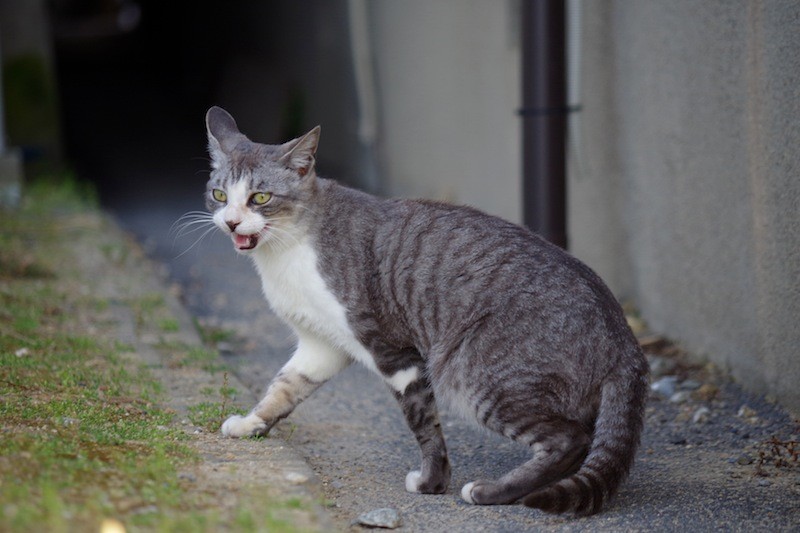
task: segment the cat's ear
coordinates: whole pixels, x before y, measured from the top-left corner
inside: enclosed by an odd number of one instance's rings
[[[227,160],[227,155],[237,143],[241,141],[244,135],[240,133],[235,121],[231,115],[220,107],[214,106],[209,109],[206,115],[206,125],[208,136],[209,146],[209,150],[212,160],[212,167],[216,169],[223,165]]]
[[[281,157],[280,161],[289,168],[295,170],[301,177],[307,175],[313,168],[315,161],[314,157],[317,149],[321,129],[319,125],[301,137],[293,140],[286,143],[281,147],[286,153]]]

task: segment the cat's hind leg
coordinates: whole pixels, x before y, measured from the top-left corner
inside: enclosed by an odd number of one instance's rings
[[[409,472],[405,481],[405,487],[408,492],[432,494],[444,493],[449,485],[451,470],[432,387],[427,377],[423,360],[416,350],[409,349],[395,355],[395,359],[386,355],[381,359],[384,363],[381,371],[400,405],[408,425],[420,446],[421,454],[421,469]],[[399,360],[405,368],[391,372],[390,368],[400,368]]]
[[[444,493],[448,488],[451,472],[447,451],[437,411],[433,393],[427,378],[422,376],[407,386],[403,393],[395,392],[396,397],[402,409],[408,424],[420,446],[422,461],[420,470],[409,472],[406,478],[405,487],[408,492],[435,494]]]
[[[554,419],[538,422],[528,438],[523,438],[530,443],[534,457],[496,480],[479,480],[467,484],[462,488],[461,495],[466,502],[480,505],[507,504],[515,502],[537,489],[577,471],[587,454],[591,441],[590,436],[581,425],[573,421],[562,419]]]
[[[221,430],[224,436],[235,437],[264,436],[280,420],[289,415],[298,405],[324,383],[350,364],[351,359],[342,352],[331,347],[326,343],[310,335],[300,335],[297,348],[290,359],[272,380],[264,396],[247,416],[233,415],[223,423]]]

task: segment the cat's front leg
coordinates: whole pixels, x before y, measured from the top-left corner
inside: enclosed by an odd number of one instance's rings
[[[408,425],[414,434],[420,447],[422,458],[421,470],[410,471],[406,477],[405,487],[408,492],[435,494],[444,493],[448,488],[451,472],[447,451],[432,388],[424,370],[424,364],[420,357],[417,365],[396,372],[386,378],[402,409]]]
[[[286,417],[305,399],[324,383],[350,364],[350,358],[342,352],[333,348],[326,343],[310,335],[299,335],[298,346],[290,359],[272,380],[263,398],[247,416],[233,415],[223,423],[221,430],[224,436],[235,437],[264,436],[280,420]]]

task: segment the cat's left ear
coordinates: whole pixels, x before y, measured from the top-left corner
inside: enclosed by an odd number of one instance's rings
[[[317,126],[302,137],[295,139],[284,144],[282,148],[287,151],[281,158],[280,161],[289,168],[296,171],[301,177],[306,175],[313,169],[315,161],[314,157],[317,149],[321,130],[320,126]]]

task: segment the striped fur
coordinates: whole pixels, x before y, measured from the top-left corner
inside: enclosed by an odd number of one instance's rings
[[[407,475],[406,488],[412,492],[437,493],[446,491],[451,472],[436,408],[437,400],[498,433],[530,447],[533,458],[496,480],[475,480],[461,489],[464,500],[477,504],[504,504],[520,501],[549,512],[596,513],[606,505],[630,470],[639,441],[647,392],[647,364],[615,298],[600,279],[581,262],[522,227],[473,209],[428,201],[380,199],[317,177],[313,165],[320,128],[278,147],[252,143],[238,131],[232,118],[219,108],[211,108],[207,117],[213,169],[208,186],[208,204],[220,228],[246,247],[262,277],[265,293],[276,311],[299,333],[299,349],[250,415],[228,421],[222,432],[232,436],[263,432],[350,361],[359,361],[380,375],[392,389],[422,450],[422,468]],[[261,207],[248,200],[254,192],[271,192],[271,201]],[[229,191],[230,203],[214,200],[213,189]]]

